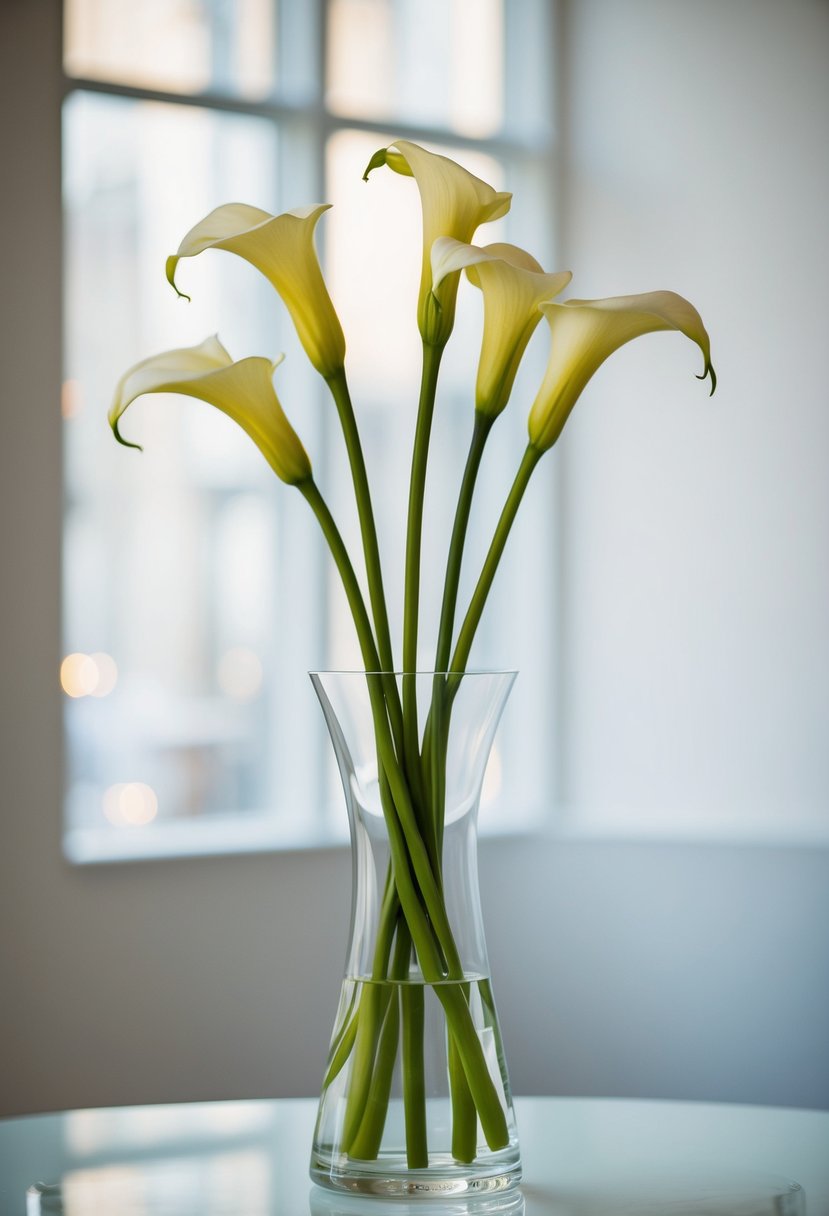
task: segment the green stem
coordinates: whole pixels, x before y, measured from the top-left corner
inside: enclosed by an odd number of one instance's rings
[[[344,369],[339,369],[327,382],[338,412],[351,470],[362,538],[371,607],[376,631],[378,652],[383,671],[394,671],[393,656],[377,535],[369,485],[361,443]]]
[[[423,984],[415,982],[402,985],[400,991],[402,1019],[402,1073],[408,1169],[428,1167],[428,1151],[426,1113],[426,1094],[424,1060],[425,994]]]
[[[445,678],[436,670],[433,679],[432,701],[425,730],[423,754],[424,769],[429,773],[431,799],[430,804],[429,837],[430,854],[434,859],[436,872],[442,876],[442,857],[443,825],[445,817],[445,795],[446,749],[444,735]]]
[[[531,476],[543,453],[530,444],[526,449],[497,525],[457,640],[450,667],[452,673],[448,681],[450,696],[456,690],[468,660],[469,654],[490,590],[511,529]]]
[[[370,621],[358,580],[340,532],[322,495],[311,477],[296,485],[316,516],[333,557],[342,581],[357,633],[364,665],[367,673],[378,673],[385,699],[381,706],[375,698],[372,703],[375,714],[375,725],[378,713],[382,713],[383,718],[391,721],[392,747],[402,751],[402,724],[399,720],[399,704],[397,684],[392,672],[381,672],[381,665]],[[369,687],[373,690],[376,681],[369,679]]]
[[[397,988],[408,972],[412,941],[405,923],[401,917],[398,921],[395,949],[388,980],[383,984],[372,983],[372,987],[380,987],[383,995],[384,1012],[377,1050],[359,1129],[348,1150],[350,1156],[371,1161],[377,1157],[386,1120],[394,1066],[397,1055],[400,1015]]]
[[[425,844],[418,833],[413,810],[403,776],[392,756],[392,768],[384,759],[385,781],[388,797],[383,801],[396,887],[405,917],[413,938],[424,977],[431,983],[437,983],[447,977],[462,978],[463,972],[441,894],[431,869]],[[381,756],[389,751],[387,741],[380,739]]]
[[[448,1038],[448,1064],[452,1109],[452,1154],[458,1160],[468,1163],[474,1160],[477,1148],[477,1112],[454,1037],[450,1034]],[[470,985],[466,983],[463,987],[465,998],[469,1004]]]
[[[432,984],[445,1012],[449,1032],[454,1038],[488,1145],[494,1150],[505,1146],[509,1140],[506,1118],[496,1089],[489,1074],[486,1059],[466,1000],[458,984],[439,982],[445,975],[435,936],[445,951],[450,978],[462,978],[462,971],[440,891],[436,892],[430,870],[431,884],[425,889],[418,870],[419,892],[409,868],[402,826],[396,816],[386,811],[386,817],[396,884],[406,922],[410,930],[424,978]],[[399,807],[398,797],[409,798],[404,783],[402,790],[393,788],[404,778],[398,769],[391,773],[395,784],[381,782],[381,793],[385,787]],[[389,747],[381,732],[377,735],[381,753]],[[425,909],[419,900],[422,893]]]
[[[355,1010],[357,991],[356,985],[351,993],[347,1009],[335,1033],[329,1052],[328,1068],[323,1083],[323,1092],[329,1086],[341,1070],[349,1056],[355,1040],[358,1026],[359,1004]]]
[[[437,383],[443,347],[424,343],[421,383],[410,479],[405,564],[403,639],[403,692],[404,748],[406,766],[416,797],[422,784],[419,750],[416,685],[417,652],[423,512],[428,454]]]
[[[367,674],[367,678],[380,763],[389,787],[390,799],[384,800],[396,887],[426,975],[432,983],[445,976],[444,966],[432,933],[432,927],[444,953],[450,974],[457,978],[463,977],[459,959],[446,912],[431,866],[427,850],[419,831],[405,776],[396,757],[388,718],[377,678]],[[311,478],[297,485],[317,517],[337,566],[354,619],[368,674],[378,671],[377,654],[369,620],[355,573],[340,533],[321,494]],[[419,903],[421,894],[430,920]],[[414,876],[408,871],[410,858]],[[416,924],[422,941],[415,934]]]
[[[444,1008],[449,1033],[455,1042],[472,1099],[480,1117],[482,1129],[488,1146],[494,1151],[506,1146],[509,1139],[506,1117],[500,1098],[491,1078],[481,1042],[478,1036],[463,989],[465,985],[455,984],[437,984],[434,989]]]
[[[369,674],[367,678],[380,763],[391,797],[384,800],[397,891],[426,976],[432,983],[444,977],[445,972],[432,928],[444,953],[451,977],[462,978],[462,970],[446,912],[423,839],[420,834],[405,777],[396,757],[388,719],[377,679]],[[377,671],[377,654],[369,620],[355,573],[340,533],[321,494],[311,478],[297,485],[317,517],[337,566],[354,619],[368,673]],[[419,905],[422,894],[426,910]],[[414,875],[409,871],[410,859]]]
[[[377,1158],[388,1111],[388,1107],[399,1033],[400,1009],[396,991],[392,990],[387,996],[385,1003],[385,1013],[378,1047],[376,1064],[373,1072],[360,1128],[348,1151],[350,1157],[366,1160],[373,1160]]]
[[[403,746],[403,723],[399,692],[393,676],[394,662],[377,534],[368,478],[359,434],[344,369],[339,369],[327,382],[338,412],[351,470],[360,526],[370,601],[374,623],[380,667],[387,675],[383,683],[396,746],[400,752]]]
[[[422,522],[428,452],[438,376],[443,350],[442,346],[435,347],[424,343],[421,384],[412,461],[409,496],[405,573],[403,644],[403,671],[416,672]]]
[[[306,500],[316,516],[333,556],[342,581],[357,633],[363,660],[367,672],[380,672],[380,661],[372,630],[371,624],[355,572],[346,548],[329,508],[312,478],[297,484],[297,488]]]
[[[380,984],[368,983],[363,988],[360,999],[360,1005],[353,1062],[348,1080],[348,1093],[342,1135],[342,1147],[345,1152],[351,1153],[353,1143],[361,1128],[372,1083],[375,1057],[382,1025],[387,1011],[388,993]]]
[[[446,672],[449,661],[463,554],[473,495],[483,453],[494,419],[476,411],[473,431],[459,494],[448,554],[435,663],[435,672]]]
[[[394,933],[401,923],[400,903],[390,869],[387,875],[372,963],[371,983],[362,987],[358,1009],[354,1018],[355,1027],[350,1045],[342,1044],[336,1058],[341,1068],[340,1056],[343,1051],[347,1054],[354,1048],[355,1053],[348,1085],[342,1147],[348,1151],[362,1124],[365,1106],[372,1083],[378,1040],[387,1010],[387,995],[383,996],[382,982],[388,978],[389,961]]]
[[[312,478],[297,485],[317,517],[339,571],[354,620],[363,653],[381,771],[380,786],[390,845],[395,884],[403,912],[425,980],[433,984],[445,1011],[449,1028],[454,1036],[487,1142],[491,1148],[502,1148],[509,1140],[505,1116],[496,1090],[489,1075],[482,1048],[463,993],[453,991],[457,985],[438,982],[446,978],[463,979],[462,967],[439,886],[430,864],[427,848],[418,829],[406,779],[396,756],[386,707],[378,678],[369,674],[378,670],[375,644],[359,585],[339,530]],[[363,1026],[358,1027],[354,1067],[360,1077],[370,1077],[374,1051],[374,1028],[378,1023],[376,1017],[370,1017],[365,1050],[360,1052]],[[343,1142],[347,1152],[348,1137],[344,1128]],[[365,1061],[357,1068],[357,1055]]]
[[[445,672],[449,662],[464,548],[475,487],[483,452],[495,418],[476,412],[471,439],[459,494],[448,553],[436,654],[431,708],[424,735],[424,765],[430,781],[430,807],[429,842],[434,864],[439,872],[442,846],[445,791],[446,740],[449,710],[444,701],[445,680],[439,673]]]

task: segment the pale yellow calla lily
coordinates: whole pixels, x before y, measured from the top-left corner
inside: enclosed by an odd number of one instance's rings
[[[531,409],[528,426],[531,445],[540,451],[546,450],[556,442],[576,401],[591,377],[608,356],[630,340],[650,332],[672,330],[681,332],[699,346],[704,358],[704,369],[699,379],[711,378],[711,394],[716,386],[716,376],[711,362],[709,337],[697,310],[686,300],[674,292],[657,292],[595,300],[574,300],[541,304],[541,310],[549,322],[552,334],[551,352],[544,379]]]
[[[571,272],[545,273],[540,265],[528,252],[512,244],[494,243],[481,248],[442,236],[433,243],[431,261],[433,282],[435,291],[446,276],[464,268],[469,280],[482,291],[484,306],[483,334],[476,387],[476,411],[493,419],[504,409],[509,399],[517,371],[529,340],[542,317],[539,305],[558,295],[572,279]]]
[[[250,357],[236,363],[214,335],[197,346],[169,351],[143,360],[124,374],[117,385],[108,418],[116,438],[125,446],[140,447],[123,439],[119,429],[120,419],[130,404],[138,397],[149,393],[179,393],[203,400],[217,408],[237,422],[254,441],[279,477],[289,484],[298,484],[311,477],[311,465],[302,443],[284,413],[273,387],[272,376],[282,357],[274,362],[262,357]]]
[[[167,278],[177,291],[175,276],[179,260],[213,248],[234,252],[255,266],[272,283],[287,307],[301,342],[313,366],[326,378],[342,369],[345,356],[345,341],[342,329],[324,280],[314,244],[314,231],[320,216],[331,205],[323,204],[305,207],[274,216],[256,207],[235,203],[218,207],[192,228],[183,239],[176,254],[169,257],[166,266]]]
[[[365,181],[373,169],[385,164],[397,173],[414,177],[420,193],[423,219],[423,247],[422,272],[418,303],[418,325],[424,341],[432,345],[444,345],[452,331],[459,272],[449,274],[433,293],[431,251],[437,237],[451,237],[462,242],[470,242],[480,224],[502,217],[509,210],[512,194],[497,191],[449,158],[430,152],[411,142],[401,140],[373,154],[364,175]]]

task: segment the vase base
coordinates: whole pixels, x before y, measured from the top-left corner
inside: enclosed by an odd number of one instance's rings
[[[522,1176],[520,1158],[516,1151],[505,1150],[497,1156],[501,1160],[488,1160],[479,1166],[460,1163],[448,1156],[441,1155],[425,1169],[408,1169],[404,1158],[384,1157],[375,1161],[359,1161],[338,1155],[329,1156],[315,1151],[310,1164],[310,1177],[319,1186],[342,1193],[391,1199],[398,1198],[408,1200],[482,1196],[505,1192],[517,1186]]]

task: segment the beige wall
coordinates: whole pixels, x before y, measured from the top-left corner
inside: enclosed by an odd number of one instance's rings
[[[564,7],[564,249],[585,295],[674,286],[698,301],[714,334],[723,390],[710,406],[680,341],[657,335],[645,356],[631,348],[591,393],[563,444],[563,795],[565,803],[601,817],[614,799],[629,802],[653,820],[677,799],[711,814],[720,806],[755,808],[773,823],[790,800],[824,816],[827,665],[827,422],[825,341],[827,56],[829,8],[819,3],[576,0]],[[59,374],[57,5],[49,0],[7,0],[0,8],[2,191],[0,530],[2,685],[0,844],[0,1114],[65,1106],[313,1092],[319,1080],[345,942],[349,863],[339,851],[72,869],[59,855],[60,707],[58,696]],[[665,1096],[825,1105],[829,1102],[825,1031],[829,1006],[829,861],[826,848],[550,840],[487,842],[482,849],[482,881],[496,983],[516,1091]]]

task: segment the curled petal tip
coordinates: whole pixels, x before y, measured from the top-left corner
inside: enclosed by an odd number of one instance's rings
[[[713,396],[716,389],[717,382],[717,378],[715,370],[710,360],[708,360],[704,368],[703,373],[696,376],[697,379],[704,380],[710,376],[711,382],[711,386],[709,396]]]
[[[180,258],[176,255],[170,255],[166,261],[166,276],[168,281],[175,291],[179,298],[183,298],[189,302],[191,301],[191,297],[178,288],[175,281],[175,276],[177,265]]]
[[[363,182],[368,182],[370,173],[375,169],[383,166],[386,162],[386,149],[382,148],[373,154],[366,168],[362,178]]]
[[[687,300],[673,292],[659,291],[597,300],[569,300],[563,303],[544,302],[539,306],[550,324],[552,339],[550,358],[543,382],[531,409],[528,425],[531,442],[543,451],[555,443],[581,392],[597,369],[619,348],[635,338],[657,331],[679,331],[699,347],[704,359],[702,381],[710,375],[712,394],[716,386],[716,375],[710,357],[709,338],[698,312]]]
[[[118,443],[125,447],[134,449],[140,452],[144,450],[142,445],[126,440],[120,432],[119,425],[119,419],[115,419],[111,424],[111,426],[114,436]]]

